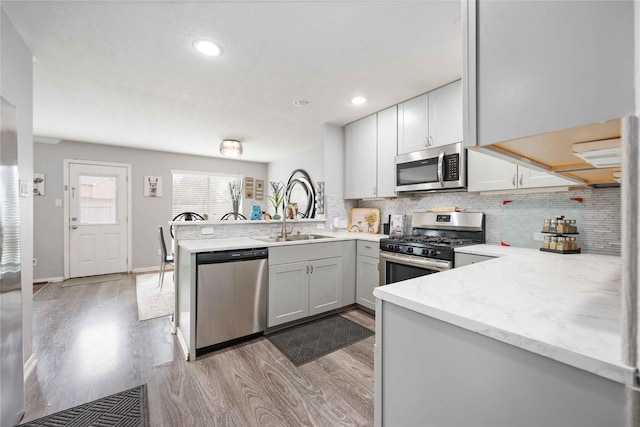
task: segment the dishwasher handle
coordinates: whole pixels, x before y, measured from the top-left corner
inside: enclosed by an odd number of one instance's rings
[[[268,259],[268,252],[267,248],[248,248],[246,249],[221,251],[205,252],[196,254],[196,265],[244,261],[258,259]]]

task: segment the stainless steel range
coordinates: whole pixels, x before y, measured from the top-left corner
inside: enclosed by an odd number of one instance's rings
[[[454,267],[454,247],[485,243],[485,222],[484,213],[474,212],[419,212],[413,214],[411,223],[412,229],[412,235],[394,236],[380,240],[380,284],[385,285],[450,269]]]

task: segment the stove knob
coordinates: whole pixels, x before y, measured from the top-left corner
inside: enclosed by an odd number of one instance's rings
[[[407,248],[407,253],[413,253],[413,249],[414,248],[411,247]]]
[[[430,256],[434,256],[435,254],[435,250],[433,249],[429,249],[428,251],[428,255]]]
[[[422,255],[428,255],[428,249],[422,249],[421,254]]]
[[[392,247],[393,250],[399,251],[399,249],[400,249],[398,245],[394,245],[396,246]]]

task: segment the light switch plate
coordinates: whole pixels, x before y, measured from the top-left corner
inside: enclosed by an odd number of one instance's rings
[[[55,206],[58,207],[62,207],[62,199],[55,199]]]
[[[19,196],[22,197],[28,197],[30,193],[29,190],[29,185],[28,181],[24,180],[19,180]]]

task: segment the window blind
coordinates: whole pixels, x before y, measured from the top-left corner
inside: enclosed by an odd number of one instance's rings
[[[207,215],[210,220],[220,219],[225,214],[233,211],[232,202],[229,189],[229,183],[243,179],[241,175],[214,174],[210,173],[185,171],[172,171],[172,218],[182,212],[193,212],[203,215]],[[239,208],[242,210],[242,200]]]

